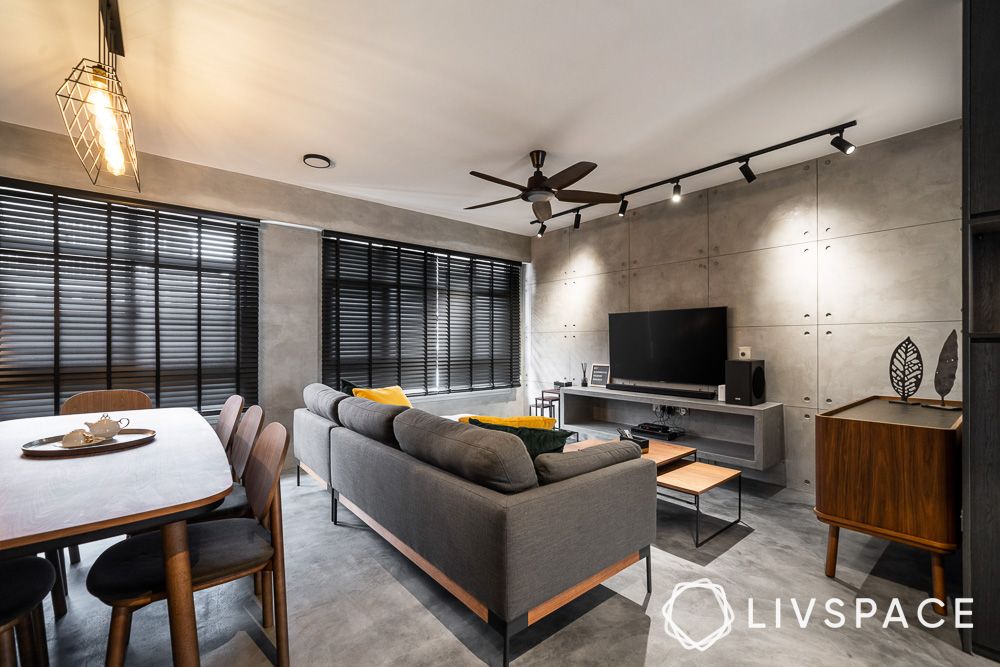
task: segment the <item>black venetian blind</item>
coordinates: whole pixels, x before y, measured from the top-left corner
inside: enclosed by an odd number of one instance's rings
[[[513,387],[520,385],[520,265],[514,262],[380,240],[325,232],[323,239],[323,382],[338,389],[342,379],[367,387],[401,385],[409,396]]]
[[[250,403],[256,402],[258,383],[258,280],[259,222],[251,220],[0,179],[0,420],[58,413],[62,401],[80,391],[113,388],[144,390],[158,407],[192,406],[207,415],[216,414],[227,397],[238,392]]]

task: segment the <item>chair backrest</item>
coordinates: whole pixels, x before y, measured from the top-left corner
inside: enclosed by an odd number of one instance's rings
[[[222,445],[228,454],[232,444],[233,436],[236,430],[240,415],[243,409],[244,401],[243,397],[238,395],[232,395],[225,402],[220,412],[215,428],[218,437]]]
[[[264,419],[264,411],[259,405],[253,405],[248,408],[243,415],[237,428],[229,454],[229,459],[237,479],[242,481],[252,449],[260,434]]]
[[[273,421],[264,428],[251,450],[244,477],[244,484],[248,501],[255,518],[262,522],[268,515],[279,479],[288,445],[288,435],[284,426]]]
[[[138,390],[119,389],[99,390],[77,393],[66,400],[61,406],[60,414],[65,415],[129,410],[150,409],[154,406],[148,395]]]

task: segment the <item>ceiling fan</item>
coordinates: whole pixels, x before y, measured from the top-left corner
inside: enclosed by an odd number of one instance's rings
[[[528,154],[535,171],[524,186],[476,171],[469,171],[473,176],[519,190],[519,195],[486,203],[469,206],[465,210],[482,208],[519,199],[531,202],[533,211],[538,220],[543,222],[552,217],[551,201],[553,197],[562,202],[588,204],[618,203],[621,199],[621,195],[589,191],[565,189],[583,178],[597,167],[596,163],[581,161],[549,177],[544,176],[541,170],[544,164],[546,153],[542,150],[534,150]]]

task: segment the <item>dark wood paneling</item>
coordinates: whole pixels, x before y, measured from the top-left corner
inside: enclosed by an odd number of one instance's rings
[[[1000,62],[1000,41],[997,36],[1000,25],[1000,3],[993,0],[966,0],[970,14],[965,42],[967,53],[967,117],[965,121],[969,166],[968,196],[969,212],[972,217],[1000,210],[1000,169],[997,164],[1000,157],[1000,87],[997,76],[997,67]]]
[[[969,407],[970,411],[969,436],[972,445],[969,449],[969,496],[971,501],[965,512],[965,522],[968,529],[968,546],[971,556],[970,562],[974,616],[973,643],[1000,653],[1000,569],[998,550],[1000,543],[1000,402],[1000,345],[994,342],[972,343],[970,365],[973,370],[970,385]]]
[[[970,274],[972,285],[972,296],[970,300],[972,308],[972,333],[1000,333],[1000,233],[995,232],[983,233],[973,230],[971,252],[972,270]]]

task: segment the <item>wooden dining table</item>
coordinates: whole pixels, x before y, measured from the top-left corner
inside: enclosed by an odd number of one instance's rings
[[[37,439],[64,434],[100,417],[97,413],[21,419],[0,422],[0,559],[52,550],[119,535],[153,529],[161,530],[172,654],[174,665],[199,665],[199,653],[187,534],[187,520],[212,510],[232,491],[232,478],[227,457],[212,426],[196,411],[187,407],[114,412],[112,418],[128,417],[129,427],[155,429],[156,437],[148,444],[116,452],[66,458],[31,458],[23,456],[21,445]]]

